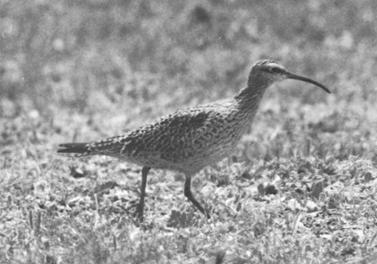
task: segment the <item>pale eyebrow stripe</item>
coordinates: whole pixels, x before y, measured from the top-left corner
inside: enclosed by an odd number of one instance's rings
[[[272,67],[274,67],[284,70],[284,69],[281,65],[274,63],[269,63],[268,65]]]

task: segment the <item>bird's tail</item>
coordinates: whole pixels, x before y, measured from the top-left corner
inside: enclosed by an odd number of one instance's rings
[[[82,143],[67,143],[59,144],[59,148],[58,148],[57,152],[63,154],[69,154],[70,156],[79,157],[91,155],[99,155],[118,156],[120,155],[124,146],[127,141],[127,134],[124,135],[106,138],[102,140],[98,141]]]
[[[64,144],[59,144],[59,149],[58,147],[57,153],[68,154],[72,154],[72,155],[77,157],[90,155],[95,153],[92,153],[92,148],[90,143],[62,143]]]

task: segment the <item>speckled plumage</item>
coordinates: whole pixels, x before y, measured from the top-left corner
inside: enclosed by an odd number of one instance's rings
[[[289,73],[281,66],[272,61],[267,60],[256,63],[250,73],[247,85],[238,95],[230,99],[181,110],[166,116],[153,123],[144,126],[120,136],[112,137],[99,141],[88,143],[75,143],[61,144],[58,153],[73,153],[77,156],[94,155],[106,155],[120,158],[147,168],[145,175],[150,168],[168,169],[182,172],[186,175],[185,194],[201,212],[205,211],[191,194],[190,187],[191,176],[198,172],[204,167],[219,161],[232,153],[241,137],[250,126],[266,88],[275,81],[285,79]],[[326,90],[327,88],[311,80],[304,78],[305,80],[320,86]]]

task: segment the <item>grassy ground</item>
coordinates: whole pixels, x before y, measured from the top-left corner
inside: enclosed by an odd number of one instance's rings
[[[66,0],[36,1],[0,1],[0,263],[343,263],[372,263],[377,256],[377,146],[376,81],[377,70],[376,30],[377,4],[373,0],[351,1],[185,1],[181,0],[139,1]],[[291,81],[280,83],[269,89],[251,130],[244,138],[231,158],[201,172],[193,182],[195,193],[212,210],[212,218],[206,221],[183,196],[183,176],[173,172],[153,170],[148,182],[144,225],[137,225],[133,218],[140,180],[140,167],[103,157],[77,160],[56,156],[56,147],[59,142],[92,140],[121,133],[183,106],[191,106],[230,96],[244,86],[250,66],[259,58],[273,58],[281,62],[290,70],[310,77],[328,85],[333,92],[330,96],[309,85]]]

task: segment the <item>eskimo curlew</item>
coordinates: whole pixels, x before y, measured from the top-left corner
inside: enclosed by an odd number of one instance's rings
[[[211,103],[187,109],[179,110],[156,121],[122,135],[108,138],[98,141],[86,143],[67,143],[59,145],[58,153],[71,153],[75,156],[106,155],[119,158],[142,166],[141,194],[137,211],[139,219],[143,220],[144,199],[148,172],[152,168],[167,169],[185,173],[184,194],[199,211],[209,217],[207,210],[196,200],[191,191],[191,178],[204,167],[215,163],[230,155],[242,136],[250,126],[256,113],[261,100],[266,89],[275,82],[287,79],[294,79],[314,84],[330,94],[329,89],[314,80],[288,72],[284,67],[271,60],[258,61],[252,68],[248,76],[247,86],[234,97],[225,101]]]

